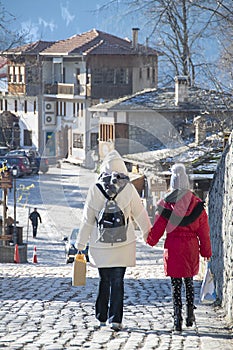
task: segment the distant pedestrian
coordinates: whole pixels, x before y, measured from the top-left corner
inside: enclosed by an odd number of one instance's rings
[[[39,220],[41,224],[42,222],[41,217],[37,210],[37,208],[34,208],[34,211],[29,215],[29,219],[30,219],[32,223],[33,233],[33,238],[36,238],[38,225],[38,220]]]
[[[122,329],[124,289],[124,276],[127,267],[135,266],[136,262],[136,238],[133,219],[140,229],[145,241],[151,226],[149,218],[138,193],[133,184],[129,183],[128,174],[124,161],[117,151],[113,150],[105,157],[100,170],[101,174],[97,184],[94,184],[90,187],[86,201],[82,220],[76,244],[79,250],[84,250],[88,241],[89,243],[90,255],[98,269],[99,273],[99,288],[95,308],[95,313],[100,327],[105,326],[107,321],[110,323],[113,330],[118,331]],[[127,223],[126,240],[112,243],[102,240],[99,236],[97,224],[97,219],[106,202],[103,188],[105,183],[108,188],[108,195],[111,196],[111,192],[115,194],[114,197],[117,204],[124,213]],[[110,225],[109,231],[114,235],[114,228]]]
[[[207,213],[204,208],[204,202],[191,191],[189,189],[189,181],[183,164],[175,164],[172,168],[171,182],[170,185],[171,190],[165,198],[160,200],[157,205],[154,224],[147,238],[147,243],[152,246],[156,245],[166,230],[166,237],[164,245],[164,268],[166,276],[171,276],[171,281],[174,312],[174,330],[178,332],[182,332],[182,299],[181,295],[183,278],[184,280],[186,295],[186,326],[191,327],[195,320],[193,309],[197,308],[194,305],[194,295],[193,276],[197,275],[199,271],[199,254],[207,260],[211,257],[212,254]]]

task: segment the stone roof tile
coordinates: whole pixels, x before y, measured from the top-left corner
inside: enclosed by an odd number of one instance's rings
[[[190,87],[189,89],[187,102],[181,103],[177,105],[175,103],[175,92],[174,88],[164,88],[145,90],[130,96],[125,97],[112,101],[96,105],[91,107],[91,110],[105,110],[109,109],[114,110],[122,110],[126,111],[135,110],[144,110],[189,111],[198,111],[202,112],[215,110],[220,111],[233,111],[233,95],[228,93],[214,90],[207,90],[197,87]]]

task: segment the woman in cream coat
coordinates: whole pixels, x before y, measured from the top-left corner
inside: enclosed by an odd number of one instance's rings
[[[105,326],[107,319],[111,325],[111,328],[117,331],[122,329],[123,308],[124,286],[124,278],[126,267],[131,267],[136,265],[136,236],[132,219],[136,222],[142,233],[144,240],[146,241],[151,225],[148,215],[143,205],[139,195],[134,186],[129,181],[120,193],[116,196],[116,202],[124,213],[125,218],[129,218],[129,222],[127,232],[127,241],[120,243],[103,243],[98,240],[98,233],[96,219],[99,213],[104,206],[106,199],[95,183],[90,187],[84,207],[83,216],[76,245],[79,251],[85,249],[87,242],[89,242],[89,249],[90,255],[98,269],[100,278],[98,295],[95,306],[96,317],[99,322],[99,326]],[[123,160],[117,151],[114,150],[105,157],[100,170],[106,173],[118,172],[127,175],[127,169]]]

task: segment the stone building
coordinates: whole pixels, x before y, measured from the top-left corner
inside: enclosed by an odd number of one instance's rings
[[[208,90],[195,86],[190,86],[187,77],[175,77],[175,87],[165,88],[149,89],[115,100],[93,106],[89,109],[99,120],[100,131],[99,132],[99,149],[100,159],[104,156],[106,152],[114,147],[123,155],[156,150],[163,148],[175,148],[183,144],[191,143],[195,141],[195,130],[197,137],[196,142],[199,143],[215,132],[228,130],[232,130],[233,122],[233,95],[213,90]]]
[[[228,320],[233,323],[233,132],[231,135],[223,153],[221,160],[219,163],[212,182],[209,195],[209,213],[213,254],[211,261],[211,267],[214,277],[217,295],[220,302],[224,310]]]

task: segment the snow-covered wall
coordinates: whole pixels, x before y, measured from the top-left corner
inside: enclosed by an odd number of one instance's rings
[[[216,286],[216,292],[229,321],[233,323],[233,132],[232,132],[227,145],[224,151],[221,159],[219,163],[213,180],[209,195],[209,217],[210,223],[213,254],[211,261],[211,266]]]

